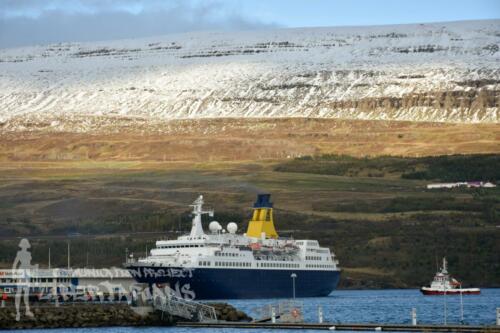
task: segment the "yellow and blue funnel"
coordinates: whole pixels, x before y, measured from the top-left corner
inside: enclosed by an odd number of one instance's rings
[[[266,238],[278,238],[278,235],[275,229],[273,221],[273,205],[270,201],[270,194],[258,194],[257,199],[254,205],[254,210],[252,219],[249,223],[247,231],[247,236],[250,237],[261,238],[264,232]]]

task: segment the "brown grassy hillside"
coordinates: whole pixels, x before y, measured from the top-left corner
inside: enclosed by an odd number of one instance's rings
[[[417,156],[466,153],[500,153],[500,124],[463,124],[344,120],[313,119],[301,118],[277,119],[220,119],[160,121],[155,122],[137,119],[130,123],[125,120],[107,119],[96,120],[96,126],[91,133],[50,132],[50,127],[39,128],[39,124],[26,124],[24,132],[0,131],[0,161],[140,161],[251,161],[288,158],[300,156],[332,153],[356,156],[373,156],[386,155]],[[77,122],[85,120],[76,118],[71,121]]]

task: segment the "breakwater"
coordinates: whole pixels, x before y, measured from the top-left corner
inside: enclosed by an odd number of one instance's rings
[[[107,304],[99,303],[76,303],[62,304],[57,307],[53,304],[48,303],[32,304],[31,310],[34,316],[26,316],[24,307],[22,307],[20,320],[16,321],[16,312],[15,308],[12,304],[0,309],[0,329],[61,328],[109,327],[116,326],[172,326],[177,322],[178,318],[169,316],[156,311],[152,311],[152,308],[145,307],[135,308],[123,303],[111,303]],[[249,321],[252,319],[243,312],[226,303],[210,303],[215,308],[218,318],[225,321]]]
[[[160,315],[153,312],[142,316],[133,311],[131,307],[126,304],[67,304],[57,307],[53,305],[46,305],[32,306],[33,316],[26,316],[23,308],[22,308],[20,320],[16,321],[16,312],[15,307],[11,306],[0,309],[0,329],[52,328],[102,327],[109,326],[156,326],[173,325],[173,320],[167,318],[162,319]]]
[[[226,303],[207,303],[207,305],[214,307],[218,320],[233,322],[248,322],[252,320],[246,313],[237,309],[231,305]]]

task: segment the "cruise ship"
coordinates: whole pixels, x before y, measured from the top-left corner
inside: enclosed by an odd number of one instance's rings
[[[203,210],[204,198],[200,195],[192,205],[193,220],[190,233],[173,240],[160,240],[156,242],[156,247],[149,252],[147,257],[139,259],[130,258],[125,265],[137,282],[163,287],[167,286],[182,297],[189,299],[232,299],[308,297],[327,296],[335,289],[339,281],[340,271],[335,255],[326,247],[321,247],[317,240],[297,240],[279,237],[274,225],[273,216],[273,205],[270,200],[270,194],[259,194],[253,208],[253,215],[245,234],[237,234],[238,225],[233,222],[228,223],[225,229],[216,221],[209,222],[207,234],[202,227],[202,215],[207,214],[213,218],[213,210]]]

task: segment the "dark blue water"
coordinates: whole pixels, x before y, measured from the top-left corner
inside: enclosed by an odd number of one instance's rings
[[[371,291],[335,291],[329,297],[300,299],[303,303],[305,322],[317,322],[319,304],[323,309],[325,322],[342,323],[378,323],[411,324],[411,309],[416,307],[418,323],[442,324],[444,320],[444,303],[446,299],[447,311],[447,323],[460,324],[460,296],[424,296],[417,290],[373,290]],[[478,325],[495,325],[496,308],[500,308],[500,289],[481,289],[481,295],[463,295],[464,323]],[[137,328],[118,327],[114,328],[39,330],[30,330],[25,332],[50,332],[59,333],[67,331],[73,333],[92,333],[97,332],[114,333],[149,332],[153,333],[170,332],[194,332],[198,333],[207,332],[254,332],[258,330],[221,329],[155,328]],[[233,300],[227,301],[236,307],[250,314],[254,309],[267,304],[274,304],[279,300],[264,299],[262,300]],[[269,332],[277,332],[277,330],[269,330]],[[23,332],[19,329],[14,332]]]
[[[335,291],[328,297],[303,299],[305,322],[315,322],[318,318],[318,305],[322,306],[324,314],[324,320],[329,322],[354,323],[392,323],[396,324],[411,323],[411,309],[416,308],[418,322],[438,324],[444,321],[444,301],[446,301],[448,323],[460,323],[460,296],[424,296],[417,290],[365,290],[363,291]],[[482,289],[481,295],[463,295],[464,321],[468,324],[495,324],[496,307],[500,307],[500,289]],[[228,302],[249,313],[251,309],[263,304],[271,304],[272,300],[234,300]]]

